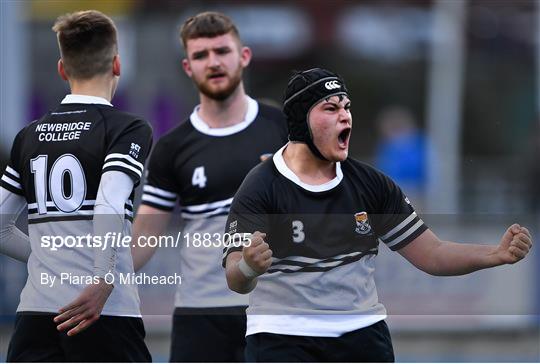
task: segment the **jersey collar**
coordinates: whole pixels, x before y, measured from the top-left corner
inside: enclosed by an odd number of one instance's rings
[[[73,94],[69,94],[65,96],[66,97],[62,100],[61,104],[100,104],[104,105],[113,106],[112,104],[105,99],[101,97],[85,95]]]
[[[190,116],[190,120],[194,128],[200,132],[207,135],[214,136],[226,136],[234,134],[239,132],[245,129],[254,121],[257,116],[259,107],[257,101],[248,96],[247,96],[248,105],[246,114],[245,119],[241,122],[237,124],[231,126],[220,128],[210,128],[207,123],[200,118],[198,114],[199,109],[201,105],[197,105],[194,110]]]
[[[277,169],[282,175],[302,188],[311,192],[323,192],[328,191],[336,187],[340,183],[343,178],[343,175],[340,162],[336,162],[336,177],[330,181],[323,184],[317,185],[313,185],[302,182],[286,164],[283,157],[283,152],[288,144],[287,144],[275,153],[273,157],[273,161]]]

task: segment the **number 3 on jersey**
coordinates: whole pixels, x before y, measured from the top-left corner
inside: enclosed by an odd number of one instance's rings
[[[207,179],[205,175],[205,171],[204,166],[200,166],[195,168],[193,173],[192,180],[192,184],[193,186],[197,186],[200,188],[204,188],[206,185]]]
[[[292,220],[293,238],[293,242],[298,243],[299,243],[303,242],[305,238],[305,234],[303,230],[304,228],[302,221],[298,220],[294,220],[293,222]]]

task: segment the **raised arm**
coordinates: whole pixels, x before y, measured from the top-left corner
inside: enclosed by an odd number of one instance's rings
[[[416,267],[429,274],[439,276],[454,276],[467,274],[478,270],[506,264],[513,264],[524,258],[532,246],[532,239],[528,229],[517,224],[513,224],[504,233],[498,245],[468,244],[442,241],[429,229],[425,231],[410,243],[397,251]]]

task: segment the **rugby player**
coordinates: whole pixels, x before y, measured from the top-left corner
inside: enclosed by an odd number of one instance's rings
[[[283,108],[288,122],[290,142],[274,154],[273,158],[258,166],[249,173],[234,199],[227,222],[227,232],[243,241],[250,240],[249,247],[231,243],[226,250],[223,262],[229,287],[239,293],[250,293],[247,314],[247,337],[246,360],[261,362],[301,361],[310,362],[394,362],[393,348],[388,328],[385,322],[386,310],[378,299],[374,279],[375,260],[380,242],[400,254],[418,268],[432,275],[462,275],[481,269],[517,262],[525,257],[532,245],[531,236],[525,227],[514,223],[505,231],[498,245],[462,244],[440,240],[423,222],[399,187],[387,176],[368,165],[347,157],[352,126],[351,101],[343,79],[334,73],[324,69],[316,68],[296,73],[288,82]],[[241,237],[246,233],[254,233],[249,239]]]
[[[144,341],[145,333],[139,307],[138,291],[135,285],[117,284],[113,277],[133,272],[130,249],[96,243],[108,234],[130,235],[133,212],[134,187],[140,182],[145,161],[151,147],[152,129],[144,119],[115,109],[110,102],[115,92],[121,71],[116,28],[112,20],[98,11],[88,10],[60,16],[52,28],[57,35],[61,58],[58,62],[58,72],[62,79],[68,81],[71,91],[53,111],[49,112],[20,131],[14,140],[9,163],[0,181],[0,200],[2,253],[27,262],[28,278],[20,298],[14,331],[8,348],[7,361],[100,362],[150,362],[151,357]],[[28,237],[15,227],[15,219],[24,209],[28,210]],[[51,247],[51,237],[63,239],[76,238],[83,244]]]
[[[242,74],[251,61],[251,50],[242,44],[237,27],[226,15],[214,12],[204,12],[190,18],[183,24],[180,34],[186,56],[182,63],[185,73],[191,78],[198,90],[200,102],[194,109],[188,119],[160,139],[153,150],[148,167],[149,173],[143,192],[142,202],[134,223],[134,237],[159,236],[166,232],[175,206],[179,203],[185,224],[181,233],[186,238],[179,250],[179,271],[183,281],[176,290],[170,361],[207,361],[212,362],[243,361],[245,341],[245,319],[246,297],[229,290],[220,266],[222,257],[224,227],[232,199],[245,176],[256,165],[287,142],[287,127],[281,110],[261,103],[245,94]],[[134,266],[138,271],[151,257],[158,247],[136,245],[133,249]],[[192,244],[197,240],[206,240],[206,244]]]

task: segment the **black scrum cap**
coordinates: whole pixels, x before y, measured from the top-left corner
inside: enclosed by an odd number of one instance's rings
[[[288,82],[285,94],[283,108],[284,113],[287,119],[290,140],[305,143],[307,144],[314,155],[321,159],[326,160],[322,155],[314,144],[312,135],[308,121],[308,115],[312,108],[321,101],[330,97],[338,95],[348,96],[348,92],[342,78],[338,75],[330,71],[320,68],[314,68],[309,70],[298,72],[293,75]]]

